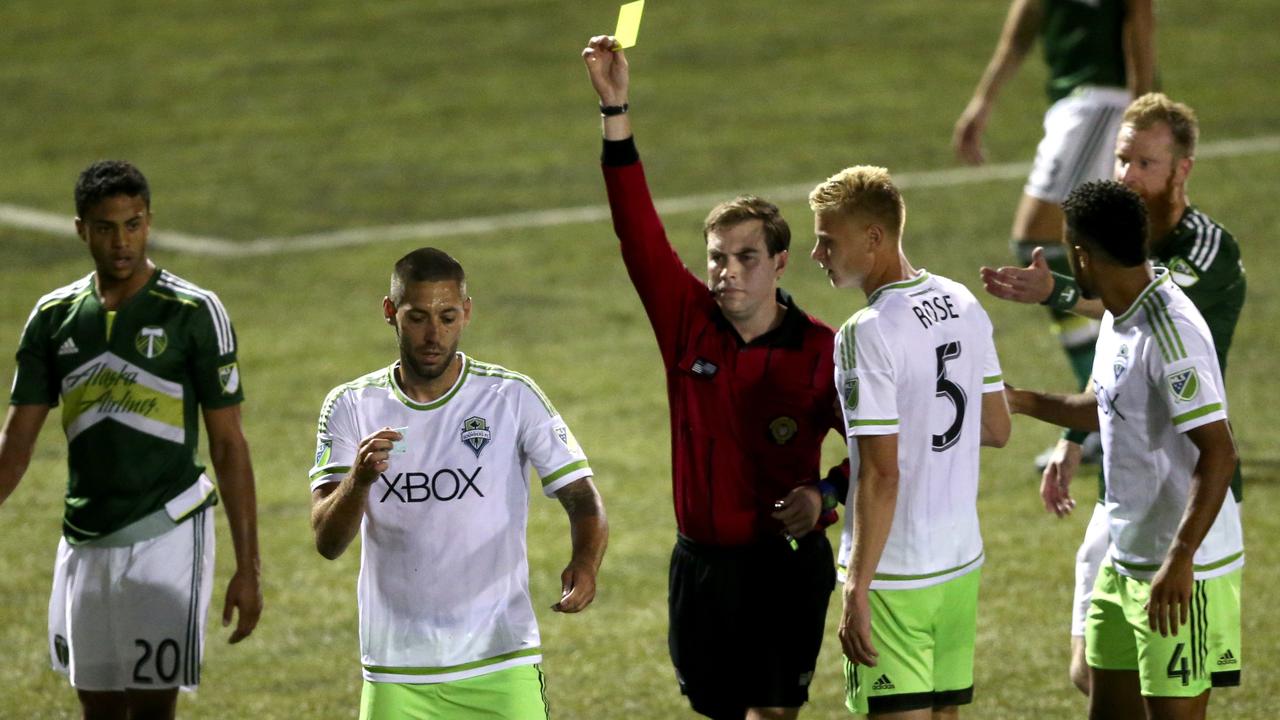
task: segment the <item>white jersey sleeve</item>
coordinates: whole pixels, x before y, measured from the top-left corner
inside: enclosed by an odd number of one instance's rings
[[[355,419],[353,406],[350,401],[349,386],[344,384],[331,391],[322,406],[318,423],[315,461],[309,472],[310,488],[311,492],[322,485],[340,482],[352,468],[361,439]]]
[[[1153,351],[1147,353],[1149,382],[1168,409],[1175,431],[1182,433],[1227,417],[1222,381],[1215,348],[1206,328],[1198,328],[1186,315],[1169,313],[1163,294],[1152,293],[1143,306],[1151,323]]]
[[[986,345],[984,354],[982,386],[984,394],[1003,391],[1004,385],[998,355],[994,341],[993,328],[988,316],[984,312],[981,319],[985,331]]]
[[[543,494],[553,496],[556,491],[574,481],[592,474],[587,458],[579,443],[567,425],[535,383],[530,379],[519,385],[519,431],[521,452],[526,461],[532,464],[541,479]]]
[[[895,365],[891,350],[881,332],[878,321],[880,314],[876,308],[867,307],[852,316],[838,332],[835,351],[836,381],[844,418],[847,436],[896,434],[899,427]]]

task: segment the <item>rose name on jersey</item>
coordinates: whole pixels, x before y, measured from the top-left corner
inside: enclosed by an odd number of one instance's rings
[[[912,305],[912,309],[922,326],[927,329],[934,324],[959,317],[952,303],[952,299],[950,295],[933,296],[925,297],[922,301]]]

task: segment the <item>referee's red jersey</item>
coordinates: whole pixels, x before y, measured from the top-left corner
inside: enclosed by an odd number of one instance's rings
[[[747,544],[781,532],[781,525],[771,517],[773,503],[797,486],[819,481],[821,445],[828,430],[843,431],[833,384],[833,329],[800,310],[786,293],[779,290],[778,299],[787,309],[781,326],[746,344],[721,312],[706,284],[686,269],[669,242],[653,204],[633,141],[605,142],[604,171],[615,231],[620,240],[623,259],[655,332],[666,372],[671,428],[674,503],[678,531],[696,542],[724,546]]]

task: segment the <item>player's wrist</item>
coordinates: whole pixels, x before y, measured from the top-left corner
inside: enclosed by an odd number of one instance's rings
[[[1052,282],[1047,294],[1039,303],[1055,310],[1066,312],[1074,308],[1081,298],[1078,286],[1073,278],[1058,273],[1050,272]]]
[[[607,101],[602,100],[599,104],[599,110],[601,115],[606,118],[624,115],[629,111],[629,105],[625,100],[619,101]]]

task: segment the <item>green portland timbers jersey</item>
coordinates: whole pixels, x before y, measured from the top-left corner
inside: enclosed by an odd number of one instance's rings
[[[242,402],[234,331],[218,296],[158,268],[145,286],[113,312],[105,309],[96,293],[93,274],[41,297],[31,313],[20,342],[10,403],[62,405],[62,425],[68,441],[69,478],[63,523],[63,534],[72,544],[101,538],[163,508],[174,499],[198,485],[204,469],[196,463],[200,408],[222,408]],[[211,488],[195,500],[188,513],[213,501]]]
[[[1046,89],[1051,102],[1056,102],[1083,85],[1126,87],[1126,70],[1122,36],[1125,11],[1125,0],[1043,0],[1043,21],[1041,29],[1045,60],[1049,70]]]
[[[1224,228],[1192,205],[1185,210],[1180,221],[1160,243],[1152,248],[1152,258],[1155,263],[1168,268],[1173,279],[1201,313],[1209,327],[1223,374],[1226,373],[1228,352],[1246,296],[1246,279],[1239,246],[1233,236]]]

